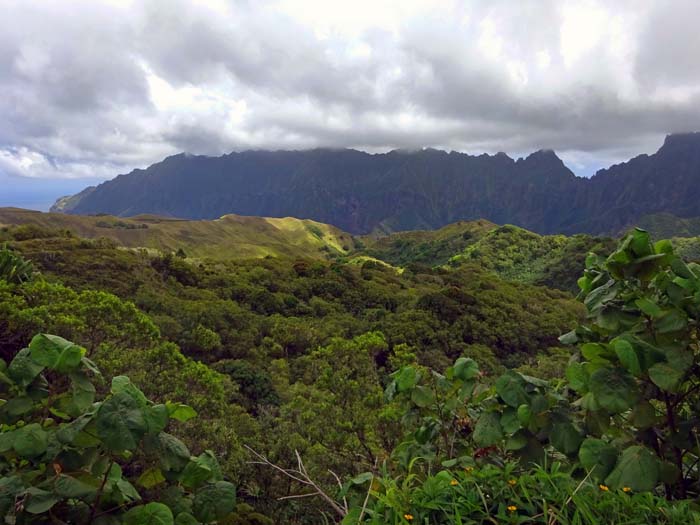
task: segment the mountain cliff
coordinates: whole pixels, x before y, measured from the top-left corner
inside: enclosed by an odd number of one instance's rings
[[[657,153],[639,156],[601,171],[589,179],[576,177],[551,150],[541,150],[517,161],[504,154],[472,156],[468,154],[427,149],[413,152],[395,151],[380,155],[353,150],[318,149],[305,151],[249,151],[214,157],[178,154],[142,170],[134,170],[63,202],[54,210],[77,214],[107,213],[121,217],[148,213],[193,219],[215,218],[227,214],[306,218],[332,224],[348,232],[360,234],[436,228],[461,220],[487,219],[494,222],[514,224],[539,233],[615,233],[650,214],[667,212],[685,218],[700,216],[700,133],[669,135]]]

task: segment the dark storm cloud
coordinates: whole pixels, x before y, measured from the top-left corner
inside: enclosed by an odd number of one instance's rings
[[[694,24],[700,17],[700,3],[694,0],[584,1],[493,1],[473,2],[409,0],[400,3],[360,0],[351,4],[316,1],[271,0],[258,2],[161,0],[130,1],[84,1],[10,0],[3,3],[0,40],[0,172],[37,177],[108,177],[183,150],[207,155],[248,148],[358,147],[372,150],[433,146],[475,152],[499,150],[518,154],[545,147],[555,148],[580,169],[656,149],[667,132],[700,129],[700,35]]]

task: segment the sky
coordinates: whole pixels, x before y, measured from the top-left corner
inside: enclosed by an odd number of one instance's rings
[[[667,133],[700,130],[700,0],[443,0],[206,0],[0,0],[0,204],[45,209],[55,198],[182,151],[213,155],[249,149],[301,149],[317,147],[350,147],[373,152],[431,147],[477,154],[503,151],[515,158],[543,148],[553,149],[577,175],[590,176],[598,169],[658,149]]]

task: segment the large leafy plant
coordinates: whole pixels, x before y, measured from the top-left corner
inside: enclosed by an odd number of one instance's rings
[[[698,439],[700,398],[698,323],[700,316],[700,265],[686,263],[674,253],[669,240],[652,243],[647,232],[636,228],[608,258],[589,254],[584,275],[579,281],[581,296],[588,310],[589,323],[562,337],[563,342],[580,344],[580,358],[567,369],[568,384],[581,396],[578,402],[583,410],[591,436],[583,442],[579,456],[585,467],[594,469],[594,475],[608,484],[650,490],[663,481],[668,497],[684,497],[691,492],[698,494],[700,448]]]
[[[40,334],[8,364],[0,362],[0,513],[6,523],[80,523],[144,525],[214,523],[230,514],[235,507],[235,487],[223,479],[217,460],[209,451],[194,458],[182,441],[166,431],[171,420],[186,421],[196,415],[190,407],[176,403],[154,404],[125,376],[114,377],[108,394],[98,402],[93,379],[99,378],[99,371],[85,355],[85,349],[57,336]]]
[[[0,278],[10,283],[14,283],[18,284],[30,280],[34,272],[33,266],[31,262],[27,261],[12,251],[5,245],[0,248]]]
[[[588,311],[588,322],[560,339],[578,347],[566,372],[567,383],[556,385],[509,370],[487,387],[479,381],[481,375],[474,361],[461,357],[443,375],[417,366],[407,366],[394,373],[387,390],[389,398],[403,400],[410,439],[394,453],[402,465],[409,465],[417,456],[448,467],[472,464],[474,458],[489,457],[489,461],[503,464],[511,458],[519,459],[523,469],[548,457],[566,462],[575,477],[577,469],[605,487],[650,492],[663,484],[667,497],[683,497],[700,492],[700,442],[698,438],[700,399],[698,320],[700,313],[700,264],[686,264],[675,254],[668,240],[653,244],[645,231],[637,229],[624,238],[617,249],[608,258],[589,254],[584,275],[579,281],[581,296]]]

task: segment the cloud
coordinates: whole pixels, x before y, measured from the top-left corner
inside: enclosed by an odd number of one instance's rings
[[[696,67],[700,38],[694,22],[700,18],[700,3],[693,0],[640,0],[490,1],[366,0],[332,4],[323,0],[198,1],[172,0],[71,0],[4,0],[0,34],[0,172],[17,176],[51,178],[109,177],[183,150],[199,154],[215,154],[250,148],[357,147],[372,151],[430,146],[477,153],[503,151],[517,156],[539,148],[555,148],[580,173],[657,148],[667,132],[700,129],[700,69]]]

